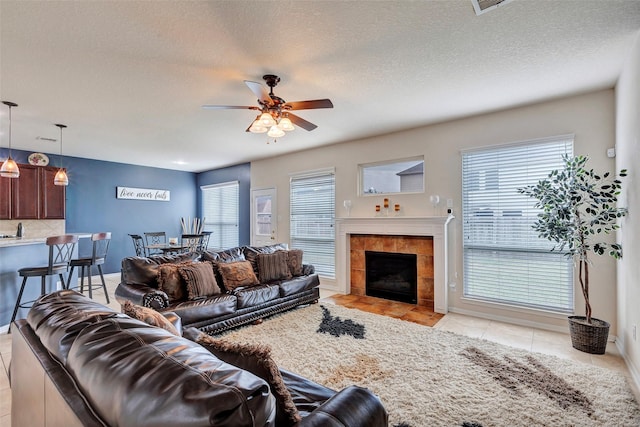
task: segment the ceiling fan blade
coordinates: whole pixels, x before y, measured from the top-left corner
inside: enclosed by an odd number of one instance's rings
[[[287,107],[293,110],[316,109],[327,108],[333,108],[332,102],[328,99],[319,99],[317,100],[312,100],[292,102],[287,102],[284,106],[286,109]]]
[[[308,131],[313,131],[318,126],[293,114],[289,113],[288,112],[288,116],[292,123]]]
[[[203,110],[204,109],[246,109],[259,110],[261,109],[255,106],[239,106],[219,105],[202,105]]]
[[[270,106],[273,105],[273,101],[270,96],[266,88],[261,84],[256,82],[244,80],[245,83],[249,88],[258,98],[258,100],[265,104]]]

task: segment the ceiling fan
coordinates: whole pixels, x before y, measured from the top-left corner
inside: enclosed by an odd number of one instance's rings
[[[276,138],[284,135],[286,131],[294,130],[294,124],[308,131],[314,130],[318,126],[289,112],[296,110],[328,108],[333,108],[332,102],[328,99],[323,99],[291,102],[287,102],[273,93],[273,88],[281,81],[280,77],[272,74],[267,74],[262,76],[270,90],[269,92],[261,83],[245,80],[244,82],[257,97],[258,106],[203,105],[202,108],[207,109],[248,109],[261,111],[246,131],[254,133],[262,133],[267,132],[268,136]]]

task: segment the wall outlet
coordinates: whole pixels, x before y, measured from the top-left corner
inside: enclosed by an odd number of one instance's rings
[[[446,204],[448,209],[449,208],[453,208],[453,199],[447,199]]]

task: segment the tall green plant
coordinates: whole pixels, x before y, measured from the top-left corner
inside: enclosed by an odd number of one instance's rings
[[[548,177],[540,181],[535,185],[519,188],[518,192],[537,199],[536,207],[542,210],[533,226],[539,236],[556,243],[553,250],[566,251],[567,255],[578,262],[579,280],[584,298],[587,322],[591,324],[591,305],[589,299],[589,252],[599,255],[607,253],[618,260],[622,257],[622,246],[616,243],[594,242],[596,236],[602,233],[608,234],[619,228],[618,219],[626,215],[627,210],[616,206],[617,198],[621,190],[621,180],[607,172],[599,175],[592,169],[585,169],[589,157],[581,156],[572,157],[563,155],[564,168],[560,170],[553,170]],[[623,168],[617,176],[624,177],[627,171]]]

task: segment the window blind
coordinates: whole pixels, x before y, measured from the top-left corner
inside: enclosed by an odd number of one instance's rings
[[[574,307],[573,294],[573,262],[560,252],[551,250],[555,245],[548,240],[539,237],[532,227],[540,210],[534,208],[535,200],[517,192],[518,188],[536,184],[541,179],[546,178],[551,171],[563,167],[562,154],[573,154],[573,135],[553,138],[506,146],[463,152],[462,157],[463,185],[463,236],[464,296],[488,301],[561,312],[572,312]]]
[[[225,249],[235,247],[239,245],[239,182],[235,181],[213,185],[205,186],[201,186],[202,198],[202,214],[204,218],[204,231],[212,231],[208,246],[217,249]]]
[[[317,273],[322,276],[335,278],[335,174],[331,171],[323,171],[314,173],[292,176],[290,182],[290,248],[303,249],[304,263],[313,264]]]

